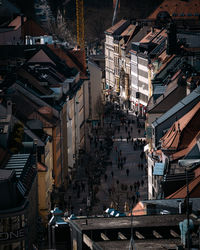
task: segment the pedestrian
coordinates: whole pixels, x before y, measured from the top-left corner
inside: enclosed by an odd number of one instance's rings
[[[130,131],[128,131],[128,135],[130,138]]]
[[[140,134],[140,129],[138,129],[138,134]]]
[[[138,183],[134,182],[134,189],[136,193],[137,188],[137,184]]]
[[[126,173],[128,177],[129,175],[129,169],[126,169]]]
[[[142,179],[141,184],[143,187],[144,183],[144,180]]]
[[[112,179],[114,175],[113,171],[112,170],[111,173]]]
[[[137,184],[138,190],[140,187],[140,183],[138,179]]]
[[[138,191],[137,190],[136,195],[137,199],[141,198],[140,197],[140,192]]]
[[[130,185],[130,190],[132,193],[133,187],[133,185]]]
[[[135,195],[133,195],[132,197],[132,201],[134,204],[135,200]]]
[[[104,175],[105,183],[107,180],[107,174]]]
[[[132,133],[133,129],[131,126],[131,131]]]
[[[122,136],[120,136],[121,142],[122,140]]]
[[[125,130],[127,134],[127,129],[128,129],[126,125]]]
[[[126,156],[124,156],[124,164],[126,161]]]
[[[85,184],[81,182],[81,187],[83,192],[85,192]]]
[[[127,142],[128,144],[129,137],[127,137]]]
[[[82,208],[80,208],[79,211],[79,215],[82,216]]]

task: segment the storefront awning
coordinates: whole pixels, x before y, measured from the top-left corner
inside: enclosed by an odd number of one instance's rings
[[[164,175],[164,163],[155,163],[153,174],[153,175],[162,176]]]

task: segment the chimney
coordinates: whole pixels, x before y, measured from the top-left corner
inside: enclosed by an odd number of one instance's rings
[[[9,100],[7,102],[7,113],[8,115],[12,115],[12,102],[13,101]]]
[[[25,25],[24,24],[24,15],[22,14],[20,15],[21,19],[21,26]]]
[[[168,55],[176,54],[177,52],[177,37],[176,28],[175,24],[171,22],[168,26],[167,31],[167,47],[166,51]]]

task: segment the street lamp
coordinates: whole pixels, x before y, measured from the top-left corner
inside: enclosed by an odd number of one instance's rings
[[[185,168],[186,176],[186,182],[187,192],[186,207],[187,223],[187,246],[189,250],[191,249],[190,246],[190,241],[189,224],[189,188],[188,175],[188,171],[190,171],[196,168],[200,163],[200,159],[187,159],[183,160],[179,160],[178,162],[179,166],[180,166]]]

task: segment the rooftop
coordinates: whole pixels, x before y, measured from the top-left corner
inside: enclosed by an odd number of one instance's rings
[[[105,33],[112,35],[116,34],[117,35],[118,35],[123,32],[124,28],[123,30],[122,27],[126,28],[126,23],[128,26],[128,21],[124,19],[122,19],[113,26],[106,30]]]
[[[9,179],[13,176],[14,172],[13,170],[0,169],[0,181],[8,180]]]
[[[179,150],[187,148],[187,147],[196,135],[199,133],[200,129],[200,103],[199,101],[190,111],[177,121],[173,124],[166,134],[160,139],[161,141],[161,145],[162,149],[167,150],[174,150],[179,151]]]
[[[70,222],[78,227],[81,231],[98,229],[100,230],[105,229],[126,228],[130,228],[131,224],[131,218],[129,215],[128,217],[112,218],[113,217],[108,218],[104,217],[94,218],[88,218],[88,222],[86,225],[85,220],[86,219],[77,219],[70,221]],[[135,228],[144,228],[153,227],[172,226],[176,226],[181,221],[185,218],[185,215],[171,215],[165,216],[165,220],[163,220],[163,216],[161,215],[154,215],[150,216],[140,216],[134,217],[134,219],[132,223],[134,229]]]
[[[188,186],[189,192],[189,196],[192,198],[196,198],[194,197],[199,198],[200,196],[200,175],[198,176],[191,181]],[[165,198],[168,199],[176,199],[183,198],[183,199],[187,197],[187,185],[184,185],[183,187],[179,189],[175,192],[169,196]]]
[[[160,5],[149,17],[149,19],[156,19],[157,16],[159,12],[163,11],[167,11],[173,19],[198,19],[200,14],[200,1],[198,0],[186,0],[164,0]]]
[[[187,105],[195,100],[199,100],[200,96],[200,86],[199,86],[192,92],[184,98],[169,110],[156,120],[153,123],[153,127],[155,127],[162,123],[170,117],[175,114],[182,109]]]

